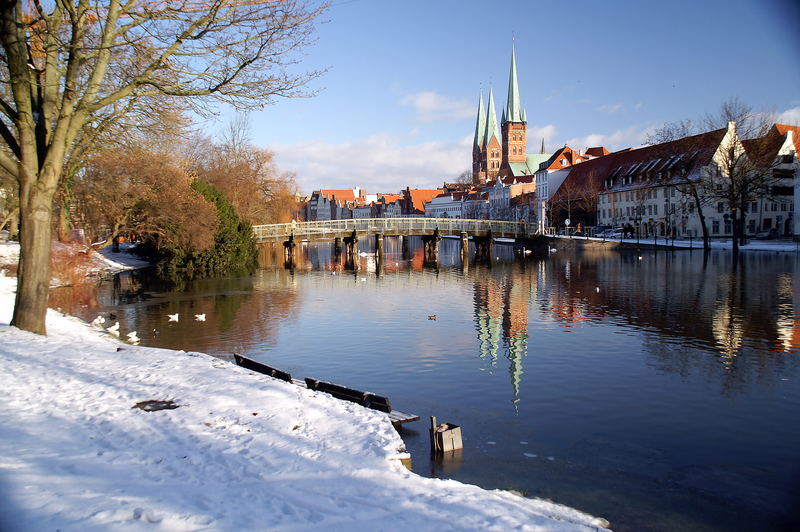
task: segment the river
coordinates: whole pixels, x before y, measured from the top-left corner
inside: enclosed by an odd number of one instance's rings
[[[726,252],[668,252],[560,251],[518,256],[510,246],[495,245],[492,263],[462,266],[457,241],[442,240],[439,267],[423,266],[421,243],[415,239],[405,255],[396,239],[388,238],[382,266],[363,241],[356,271],[346,269],[333,257],[330,243],[303,245],[295,268],[265,267],[249,277],[200,280],[171,288],[144,272],[124,273],[92,290],[55,291],[53,304],[91,321],[98,313],[113,314],[123,331],[136,330],[144,345],[205,352],[229,359],[234,351],[302,377],[313,377],[388,396],[394,407],[423,417],[401,429],[416,473],[517,491],[529,496],[546,498],[607,518],[616,531],[719,530],[779,530],[797,526],[800,501],[800,290],[798,257],[790,253],[746,253],[735,263]],[[430,458],[427,429],[429,415],[462,426],[464,450],[443,460]],[[169,322],[166,315],[179,313],[179,322]],[[206,314],[206,321],[194,321],[194,314]]]

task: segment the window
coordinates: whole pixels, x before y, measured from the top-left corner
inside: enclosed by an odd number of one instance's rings
[[[751,205],[751,209],[753,213],[757,213],[758,211],[758,202],[752,202]]]
[[[750,219],[748,223],[748,229],[747,227],[748,233],[752,234],[756,232],[756,220],[754,219]]]
[[[712,234],[719,234],[720,225],[719,224],[719,220],[713,218],[712,223]]]
[[[672,188],[671,191],[671,197],[675,197],[676,193],[676,189],[674,188]]]
[[[656,204],[657,205],[653,205],[653,213],[654,215],[658,215],[658,205]]]
[[[786,211],[787,209],[787,204],[785,203],[781,203],[781,207],[780,210],[782,211]]]
[[[667,188],[663,188],[665,189],[662,189],[663,197],[666,198],[668,197],[668,193]]]
[[[777,211],[777,203],[773,202],[771,204],[771,209],[773,212]]]
[[[647,211],[648,215],[652,215],[652,205],[648,205],[647,207]]]
[[[724,230],[725,234],[733,233],[732,232],[732,222],[729,218],[724,220]]]
[[[724,211],[724,202],[718,202],[717,205],[717,212],[719,213],[723,213]]]

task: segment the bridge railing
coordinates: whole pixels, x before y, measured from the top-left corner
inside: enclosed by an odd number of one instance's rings
[[[293,234],[297,238],[323,238],[343,235],[355,231],[359,233],[383,233],[387,235],[418,232],[432,233],[437,227],[441,234],[458,234],[465,231],[470,234],[491,232],[496,237],[528,237],[540,234],[537,225],[523,222],[448,218],[379,218],[332,220],[263,225],[252,226],[257,241],[286,238]]]

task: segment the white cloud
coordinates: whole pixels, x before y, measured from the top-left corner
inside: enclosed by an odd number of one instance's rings
[[[380,133],[351,142],[334,143],[320,140],[269,146],[275,153],[278,166],[283,171],[295,172],[298,185],[302,192],[307,193],[320,188],[331,188],[342,189],[360,186],[371,192],[395,193],[407,186],[414,188],[437,188],[446,180],[450,182],[463,171],[471,167],[471,153],[472,135],[453,141],[424,142],[415,144],[402,144],[403,137]]]
[[[527,152],[532,153],[534,149],[540,147],[542,137],[547,145],[549,143],[554,139],[557,130],[555,125],[549,124],[538,128],[534,127],[527,130]]]
[[[782,124],[791,125],[800,125],[800,106],[787,110],[777,115],[775,122]]]
[[[609,134],[594,133],[583,137],[577,137],[566,140],[566,144],[570,145],[573,149],[577,149],[600,146],[604,146],[611,151],[615,151],[621,149],[629,147],[638,147],[642,145],[651,128],[643,129],[639,126],[632,126],[626,129],[618,130]]]
[[[411,107],[415,109],[417,121],[426,122],[448,122],[457,121],[476,116],[477,110],[470,102],[463,100],[451,100],[433,91],[424,91],[404,96],[399,103],[402,105]]]
[[[597,110],[610,114],[614,114],[620,111],[624,110],[624,105],[619,103],[615,104],[611,104],[603,105],[597,107]]]

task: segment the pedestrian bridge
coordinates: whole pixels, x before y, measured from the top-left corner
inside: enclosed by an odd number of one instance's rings
[[[426,236],[434,234],[437,230],[439,235],[449,235],[481,237],[524,239],[534,238],[543,235],[534,223],[488,220],[443,218],[382,218],[333,220],[263,225],[252,226],[257,243],[284,241],[292,236],[296,240],[326,240],[352,236],[354,232],[358,236],[378,235],[389,236]]]

